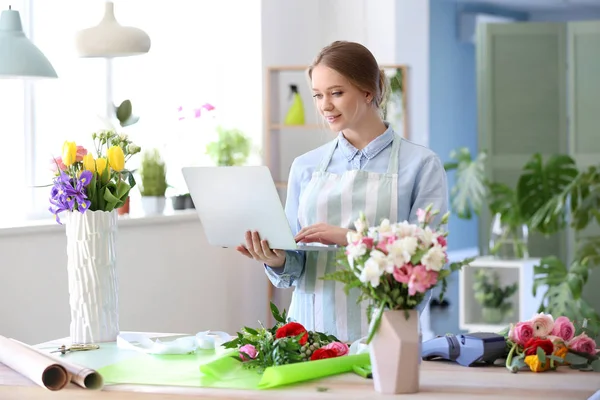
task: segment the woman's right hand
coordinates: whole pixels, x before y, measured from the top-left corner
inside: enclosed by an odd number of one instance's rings
[[[248,257],[261,262],[271,267],[278,268],[284,266],[286,258],[286,253],[284,250],[272,249],[269,246],[267,240],[261,240],[258,232],[253,232],[247,231],[245,236],[246,242],[246,246],[241,245],[235,248],[237,251]]]

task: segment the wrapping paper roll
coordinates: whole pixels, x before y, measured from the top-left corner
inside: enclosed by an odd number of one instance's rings
[[[34,350],[30,347],[23,344],[0,335],[0,362],[4,364],[28,378],[37,384],[52,391],[63,389],[70,381],[70,376],[65,367],[55,360]]]
[[[103,378],[97,371],[71,362],[63,358],[47,353],[23,343],[15,340],[16,339],[11,339],[11,340],[36,352],[43,356],[47,357],[51,360],[59,364],[65,368],[70,377],[70,381],[85,389],[98,390],[103,388]]]

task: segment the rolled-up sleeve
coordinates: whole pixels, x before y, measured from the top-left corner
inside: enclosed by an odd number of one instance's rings
[[[436,225],[444,214],[448,211],[449,201],[446,172],[441,161],[437,155],[433,154],[424,159],[421,168],[417,174],[414,188],[409,223],[417,223],[417,211],[419,208],[424,209],[431,204],[433,211],[440,211],[432,223]]]
[[[265,265],[265,271],[269,279],[274,286],[280,288],[289,288],[298,280],[304,271],[305,263],[305,255],[304,251],[286,251],[286,259],[284,267],[275,268]],[[292,163],[289,176],[285,207],[285,213],[294,236],[300,231],[300,224],[298,220],[299,199],[302,185],[301,180],[300,171],[298,171],[297,160]]]

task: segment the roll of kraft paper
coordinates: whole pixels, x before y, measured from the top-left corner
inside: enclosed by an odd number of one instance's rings
[[[0,335],[0,362],[33,381],[33,382],[52,391],[56,391],[64,388],[70,382],[70,376],[66,369],[59,363],[47,357],[16,341],[12,340]]]
[[[58,363],[65,368],[69,375],[71,382],[83,388],[93,390],[99,390],[103,388],[104,382],[102,376],[96,371],[92,369],[70,362],[62,357],[53,355],[40,350],[21,342],[11,339],[12,340]]]

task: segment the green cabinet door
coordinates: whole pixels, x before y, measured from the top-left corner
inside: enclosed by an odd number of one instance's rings
[[[569,152],[581,168],[600,164],[600,22],[596,21],[567,23],[568,43],[568,79],[569,97],[568,108]],[[596,288],[600,287],[600,268],[595,268],[591,273],[588,282],[584,288],[584,296],[600,314],[600,291]],[[585,231],[580,232],[579,236],[600,235],[600,229],[597,224],[593,223]],[[578,237],[573,232],[569,232],[569,253],[572,254],[577,248]]]
[[[533,153],[539,152],[544,156],[568,152],[567,126],[566,25],[562,23],[513,23],[480,25],[478,32],[477,57],[478,125],[479,149],[487,151],[489,156],[486,170],[489,179],[515,187],[524,166]],[[530,232],[529,251],[531,257],[541,257],[552,254],[565,259],[567,248],[566,235],[558,235],[548,238]],[[483,251],[487,250],[492,216],[486,211],[480,219],[480,245]]]

